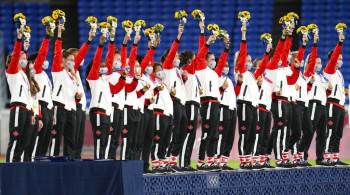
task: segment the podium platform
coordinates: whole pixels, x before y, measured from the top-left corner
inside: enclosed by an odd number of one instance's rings
[[[143,165],[142,161],[69,161],[67,162],[46,162],[24,163],[10,163],[0,164],[0,195],[124,195],[143,195],[143,178],[142,173]]]
[[[335,167],[330,168],[326,167],[313,167],[309,168],[274,170],[240,171],[199,173],[166,175],[152,175],[144,176],[144,182],[145,186],[144,191],[146,195],[162,195],[160,194],[173,195],[177,194],[186,195],[212,195],[251,194],[281,194],[285,195],[290,194],[313,194],[317,195],[324,194],[350,194],[350,167],[339,168]]]

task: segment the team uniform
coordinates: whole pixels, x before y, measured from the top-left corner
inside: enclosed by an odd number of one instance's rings
[[[325,149],[324,159],[333,163],[337,164],[339,161],[339,147],[343,132],[345,111],[344,107],[345,99],[344,78],[342,74],[336,67],[337,61],[339,56],[341,52],[343,43],[339,42],[334,50],[330,59],[327,65],[323,70],[324,74],[328,81],[332,86],[332,90],[329,90],[329,94],[327,98],[327,105],[326,103],[328,117],[327,122],[326,144]]]

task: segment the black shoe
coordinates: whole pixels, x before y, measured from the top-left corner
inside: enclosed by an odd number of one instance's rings
[[[311,167],[312,165],[306,160],[301,160],[300,162],[299,160],[299,165],[303,167]]]
[[[350,165],[342,161],[338,160],[334,162],[335,166],[347,166]]]
[[[276,165],[277,167],[282,168],[293,168],[294,166],[289,160],[288,161],[284,161],[280,163],[277,164],[276,162]]]
[[[213,163],[214,164],[208,165],[208,170],[214,172],[216,172],[221,171],[221,167],[217,164]]]
[[[158,168],[154,168],[153,171],[155,174],[160,174],[158,173],[164,174],[162,173],[166,173],[169,171],[165,168],[167,167],[156,167]]]
[[[152,174],[157,173],[153,170],[146,169],[148,170],[144,170],[144,174]]]
[[[208,171],[209,170],[208,165],[203,163],[203,164],[199,166],[197,164],[197,170],[202,171]]]
[[[249,163],[243,163],[245,164],[240,164],[240,169],[248,170],[252,169],[252,165]]]
[[[231,171],[235,169],[231,167],[230,167],[226,164],[225,163],[222,167],[221,165],[221,169],[225,171]]]
[[[176,165],[168,165],[166,166],[169,171],[174,172],[182,172],[182,169]]]
[[[316,160],[316,165],[319,166],[334,166],[334,164],[329,160]]]
[[[181,172],[194,172],[198,171],[198,170],[190,166],[186,166],[188,167],[183,167],[181,168]]]
[[[271,165],[269,161],[266,161],[263,166],[263,168],[267,169],[274,168],[275,168],[275,167]]]

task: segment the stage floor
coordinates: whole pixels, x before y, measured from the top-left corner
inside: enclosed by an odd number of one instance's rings
[[[207,194],[221,194],[225,195],[234,194],[316,194],[350,194],[350,167],[316,167],[304,168],[282,169],[256,170],[242,170],[215,172],[176,173],[174,174],[154,174],[144,175],[144,192],[149,195],[172,194],[198,194],[202,195]]]

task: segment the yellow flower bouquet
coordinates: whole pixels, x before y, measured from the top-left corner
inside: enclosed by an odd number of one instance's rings
[[[129,20],[124,20],[122,23],[122,27],[126,32],[128,35],[129,36],[132,34],[133,22]]]
[[[181,20],[180,21],[180,23],[183,25],[187,23],[187,17],[188,15],[186,11],[184,10],[179,10],[175,12],[175,19]]]
[[[264,33],[260,36],[260,40],[261,40],[267,44],[271,44],[272,42],[272,37],[270,33]]]
[[[55,9],[52,13],[52,18],[57,21],[60,23],[58,24],[64,24],[66,20],[65,16],[65,12],[61,11],[63,10],[58,9],[56,11]]]
[[[319,29],[317,25],[315,24],[310,24],[307,26],[307,30],[310,31],[315,34],[316,33],[318,33]]]
[[[100,24],[99,22],[100,31],[104,37],[107,37],[108,35],[109,30],[111,27],[110,23],[106,22],[101,22]]]
[[[247,25],[249,20],[251,19],[251,15],[249,11],[240,11],[238,14],[238,19],[240,19],[240,20],[243,25]]]
[[[138,33],[142,30],[141,29],[146,27],[146,22],[143,20],[137,20],[134,24],[134,29],[136,33]]]
[[[344,31],[347,27],[348,26],[344,23],[339,23],[335,26],[335,30],[339,33],[344,33]]]
[[[41,21],[42,25],[46,26],[46,34],[51,36],[51,38],[54,34],[54,31],[56,27],[55,20],[50,16],[46,16],[44,17],[43,17]]]
[[[13,19],[16,25],[16,28],[19,28],[23,30],[25,28],[26,22],[26,16],[22,13],[18,13],[14,15]]]
[[[108,16],[107,18],[107,22],[110,23],[112,28],[117,28],[117,24],[118,20],[116,17],[112,16]]]
[[[201,10],[197,9],[193,10],[191,14],[195,20],[205,21],[203,20],[205,20],[205,15]]]
[[[90,27],[93,32],[96,32],[98,25],[97,26],[98,20],[95,16],[89,16],[85,19],[85,23],[86,22],[88,23]]]
[[[219,36],[220,32],[220,28],[219,25],[215,24],[208,24],[207,29],[207,30],[211,31],[213,35],[218,36]]]

